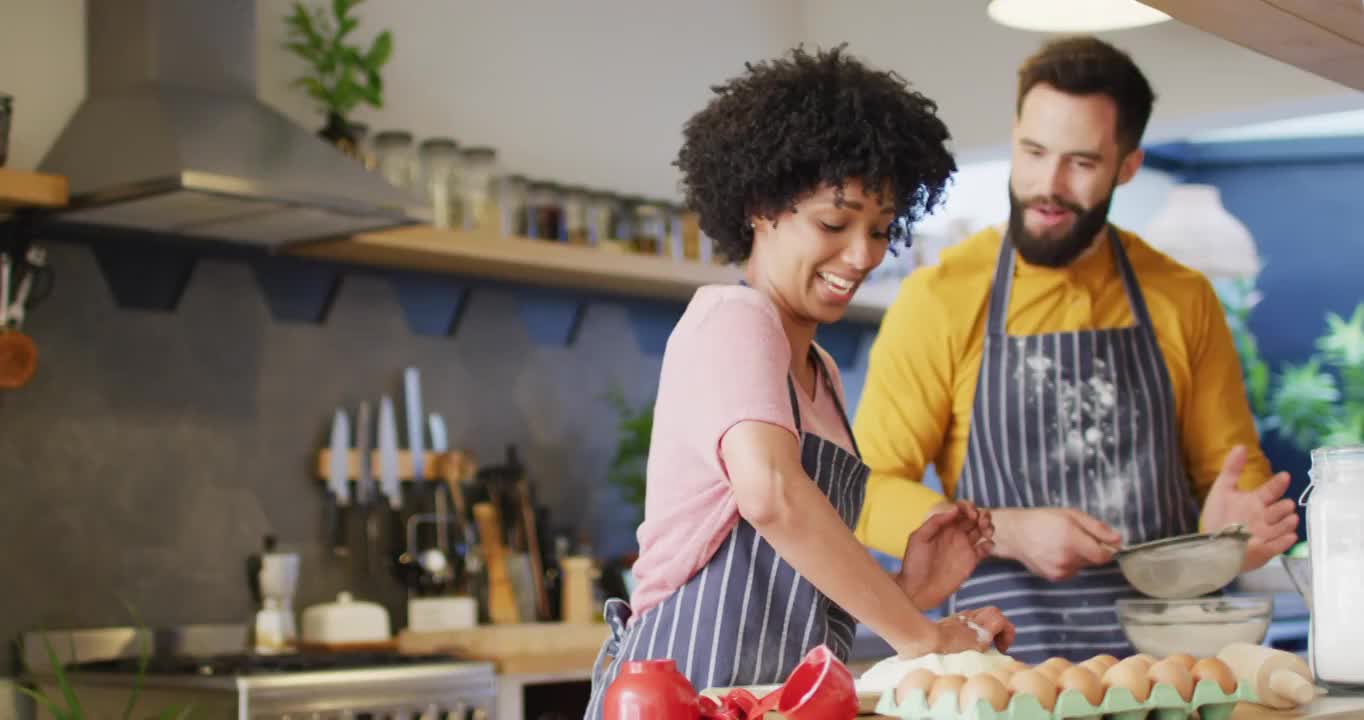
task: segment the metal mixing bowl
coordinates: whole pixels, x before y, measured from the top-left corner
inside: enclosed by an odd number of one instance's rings
[[[1234,580],[1242,569],[1250,536],[1243,526],[1236,525],[1213,533],[1199,533],[1158,540],[1122,549],[1115,556],[1123,574],[1130,584],[1146,596],[1163,599],[1196,598],[1222,589]]]
[[[1309,613],[1312,607],[1312,569],[1310,557],[1292,557],[1285,555],[1281,557],[1283,565],[1293,584],[1306,603]]]

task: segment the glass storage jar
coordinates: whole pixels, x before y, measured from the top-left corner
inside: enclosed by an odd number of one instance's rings
[[[562,192],[560,186],[554,182],[540,181],[531,183],[528,192],[526,218],[526,235],[531,238],[558,242],[561,236],[562,216]]]
[[[415,170],[415,163],[413,155],[413,137],[410,132],[398,130],[385,130],[376,134],[374,140],[375,165],[380,174],[395,186],[410,191],[414,190]]]
[[[1359,662],[1364,644],[1364,613],[1360,612],[1360,596],[1364,594],[1364,445],[1315,448],[1311,453],[1310,484],[1300,500],[1306,507],[1306,527],[1311,569],[1311,593],[1309,653],[1313,673],[1319,683],[1327,687],[1353,691],[1364,691],[1364,663]]]
[[[563,189],[562,205],[563,209],[561,228],[561,240],[572,245],[585,246],[589,244],[586,223],[586,217],[588,193],[585,188],[578,186],[570,186]]]
[[[529,181],[525,176],[518,174],[509,174],[498,178],[496,182],[496,198],[497,212],[500,219],[500,231],[503,237],[528,237],[526,224]]]
[[[432,210],[432,225],[441,228],[453,228],[461,226],[460,218],[461,204],[459,181],[459,166],[460,156],[457,143],[453,139],[442,137],[434,137],[422,141],[419,147],[420,169],[425,196]]]
[[[461,151],[460,164],[460,191],[462,203],[462,225],[465,230],[485,230],[498,227],[498,217],[493,197],[495,186],[497,154],[493,147],[466,147]]]

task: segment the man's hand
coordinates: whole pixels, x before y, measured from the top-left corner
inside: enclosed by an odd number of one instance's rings
[[[943,502],[932,509],[923,524],[910,535],[897,579],[899,585],[919,609],[926,610],[937,607],[969,577],[981,560],[988,556],[993,547],[993,526],[990,513],[965,500],[959,500],[954,503]]]
[[[1261,567],[1269,560],[1291,548],[1297,541],[1296,527],[1299,519],[1292,499],[1282,497],[1290,482],[1288,473],[1278,473],[1258,488],[1248,491],[1239,490],[1238,482],[1247,461],[1247,452],[1243,446],[1238,445],[1229,452],[1207,498],[1202,515],[1203,526],[1206,531],[1214,532],[1236,523],[1244,524],[1251,535],[1243,568],[1245,572]]]
[[[996,527],[996,556],[1021,562],[1032,573],[1053,582],[1068,579],[1085,567],[1102,565],[1109,562],[1122,539],[1116,531],[1084,512],[1066,508],[997,509],[993,511]]]

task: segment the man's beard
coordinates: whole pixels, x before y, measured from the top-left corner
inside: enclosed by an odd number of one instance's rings
[[[1009,240],[1024,260],[1033,265],[1055,268],[1066,267],[1089,248],[1096,234],[1105,226],[1116,183],[1099,203],[1088,209],[1059,197],[1033,197],[1022,202],[1009,186],[1010,211],[1009,224]],[[1045,202],[1065,208],[1074,214],[1075,219],[1069,231],[1059,237],[1035,236],[1028,232],[1024,220],[1024,210],[1029,205]]]

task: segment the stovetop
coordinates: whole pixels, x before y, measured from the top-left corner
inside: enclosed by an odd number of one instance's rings
[[[388,669],[454,662],[458,659],[448,655],[411,655],[377,652],[354,652],[350,653],[303,653],[276,655],[228,654],[205,656],[155,656],[149,659],[145,672],[149,675],[176,676],[224,677],[275,675],[294,673],[366,669]],[[72,664],[66,668],[73,672],[135,674],[138,670],[139,658],[117,658]]]

